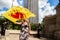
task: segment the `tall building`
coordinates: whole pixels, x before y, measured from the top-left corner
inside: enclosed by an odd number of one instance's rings
[[[37,16],[33,18],[31,18],[29,19],[30,23],[38,23],[39,19],[37,18],[39,17],[38,14],[38,0],[24,0],[24,6],[27,8]]]
[[[59,4],[57,5],[56,9],[57,15],[56,13],[57,16],[57,20],[56,18],[57,22],[56,20],[56,26],[57,26],[56,30],[60,30],[60,0],[59,0]]]

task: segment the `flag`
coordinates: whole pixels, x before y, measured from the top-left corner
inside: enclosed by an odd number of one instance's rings
[[[35,17],[35,14],[34,14],[27,9],[21,6],[15,6],[13,7],[6,12],[1,15],[14,23],[19,20],[22,19],[27,19],[31,17]]]

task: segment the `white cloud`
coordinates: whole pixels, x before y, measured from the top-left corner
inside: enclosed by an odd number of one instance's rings
[[[54,10],[50,5],[50,3],[46,3],[48,4],[44,7],[46,9],[44,10],[45,16],[56,14],[54,13],[57,12],[52,10]]]
[[[13,7],[12,6],[12,2],[13,2],[13,6],[19,6],[19,3],[18,5],[17,0],[14,0],[14,3],[13,0],[0,0],[0,9],[3,10],[4,7],[9,8]],[[0,11],[0,17],[1,15],[4,11]]]
[[[4,7],[9,8],[11,8],[12,2],[12,0],[0,0],[0,9],[3,10]],[[1,14],[5,12],[5,11],[0,11],[0,17],[1,15]]]
[[[54,6],[50,6],[50,3],[48,3],[48,0],[39,0],[39,4],[38,2],[39,6],[39,22],[41,23],[44,17],[50,15],[55,15],[56,13],[56,9],[55,11]],[[41,9],[44,8],[44,10]]]
[[[0,0],[0,9],[2,9],[4,7],[11,8],[12,6],[12,0]],[[18,5],[17,0],[14,0],[13,5],[14,6],[19,6],[19,3]],[[21,3],[23,2],[21,1],[20,1]]]
[[[0,3],[0,8],[1,8],[5,7],[10,8],[12,4],[12,0],[1,0]]]
[[[22,5],[23,1],[19,1],[19,3],[16,1],[18,0],[14,0],[13,5],[14,6],[18,6]]]
[[[12,2],[11,1],[13,0],[0,0],[0,9],[3,10],[4,7],[9,8],[11,7]],[[5,12],[5,11],[0,11],[0,17],[1,15],[1,14]]]
[[[12,1],[14,0],[0,0],[0,9],[2,9],[4,7],[11,8],[12,7],[12,3],[13,1],[13,6],[20,6],[20,4],[18,4],[17,0]],[[21,3],[22,5],[22,1],[18,1]]]
[[[40,21],[39,21],[41,23],[42,20],[43,20],[44,17],[49,15],[53,15],[56,14],[56,10],[54,10],[54,6],[53,6],[51,8],[50,3],[48,3],[48,0],[39,0],[38,3],[39,4],[39,19]],[[0,9],[2,9],[3,7],[11,8],[12,5],[12,0],[0,0]],[[13,2],[13,6],[19,6],[19,4],[17,3],[17,0],[14,0],[14,2]],[[41,8],[44,8],[44,10],[42,10]],[[4,11],[1,11],[0,14]],[[22,2],[21,2],[22,3]],[[54,11],[53,10],[54,10]]]
[[[38,1],[39,7],[39,8],[43,8],[47,3],[48,0],[40,0]]]
[[[18,5],[17,0],[14,0],[13,5],[14,6],[19,6],[19,3]]]

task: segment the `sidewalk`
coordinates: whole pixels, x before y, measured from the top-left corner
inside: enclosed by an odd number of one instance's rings
[[[5,30],[7,31],[11,34],[20,34],[20,30]],[[30,34],[37,34],[37,31],[30,31]]]
[[[19,38],[20,30],[7,30],[6,32],[6,36],[1,38],[1,40],[19,40]],[[40,39],[36,38],[38,37],[30,36],[30,40],[47,40],[49,39],[45,38],[41,37]],[[38,32],[34,31],[29,32],[32,34],[38,34],[36,33]]]
[[[15,40],[19,40],[20,30],[6,30],[6,32],[5,37],[1,37],[0,35],[1,39],[2,40],[12,40],[10,39]],[[30,31],[30,34],[37,34],[37,32],[35,31]],[[38,38],[33,38],[31,35],[30,38],[32,40],[34,39],[39,40]]]

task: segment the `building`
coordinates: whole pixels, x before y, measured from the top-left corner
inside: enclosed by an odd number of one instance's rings
[[[56,21],[56,26],[57,26],[56,30],[60,30],[60,3],[59,3],[56,8],[56,10],[57,14],[56,12],[57,17],[55,18],[57,18]],[[59,0],[59,1],[60,1],[60,0]]]
[[[29,19],[30,23],[38,23],[39,19],[37,18],[39,17],[38,14],[38,0],[24,0],[24,6],[34,13],[36,16],[37,17],[31,18]]]
[[[44,19],[45,26],[44,27],[44,32],[45,36],[50,37],[52,38],[56,29],[56,15],[52,16],[46,16]]]
[[[52,16],[45,17],[44,20],[45,24],[44,29],[44,34],[49,37],[53,37],[57,39],[55,40],[60,40],[60,3],[59,3],[56,8],[56,15]],[[60,0],[59,0],[59,1],[60,1]]]

